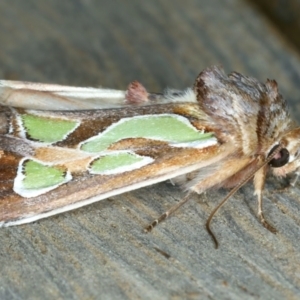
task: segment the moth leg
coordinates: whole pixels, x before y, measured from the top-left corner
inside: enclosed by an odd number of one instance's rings
[[[263,203],[262,192],[264,187],[267,169],[267,166],[265,166],[257,171],[254,176],[254,183],[255,191],[255,195],[257,195],[258,203],[258,216],[263,226],[271,232],[276,234],[277,230],[267,222],[263,214]]]
[[[288,192],[290,188],[296,187],[295,186],[299,178],[300,174],[300,172],[297,170],[295,173],[295,175],[293,179],[288,179],[288,181],[286,185],[282,188],[279,188],[272,191],[272,194],[276,193],[277,195],[277,193]]]
[[[297,170],[295,173],[295,178],[291,181],[290,182],[289,187],[294,187],[296,184],[298,180],[300,175],[300,171]]]
[[[269,191],[269,193],[274,194],[282,193],[284,192],[288,192],[290,188],[293,188],[297,180],[298,176],[296,178],[286,184],[284,187],[272,190],[273,191]]]
[[[188,193],[183,199],[182,201],[181,201],[177,204],[173,206],[168,210],[162,214],[159,218],[156,219],[145,228],[145,232],[151,232],[153,228],[166,219],[183,205],[190,199],[190,193]]]

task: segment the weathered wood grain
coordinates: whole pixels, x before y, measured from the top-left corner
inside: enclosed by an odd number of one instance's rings
[[[279,232],[275,236],[261,226],[256,217],[256,204],[251,183],[247,185],[218,213],[212,225],[221,245],[217,251],[203,226],[210,212],[226,193],[225,189],[197,196],[171,218],[159,226],[150,234],[143,234],[142,229],[150,221],[182,198],[185,192],[167,182],[102,201],[90,206],[27,225],[0,230],[0,299],[297,299],[300,295],[300,192],[299,185],[283,193],[277,193],[276,189],[283,187],[286,182],[270,178],[267,182],[264,208],[266,216]],[[178,0],[126,1],[117,0],[113,1],[85,0],[63,1],[14,0],[0,2],[0,78],[62,83],[61,84],[113,87],[124,89],[131,80],[138,79],[151,91],[159,91],[168,86],[180,89],[193,84],[194,79],[203,68],[212,64],[222,64],[227,71],[236,70],[261,79],[277,78],[281,91],[290,100],[293,116],[300,118],[299,96],[300,68],[299,54],[290,45],[248,2],[238,0],[182,1]],[[169,258],[155,248],[169,254]]]

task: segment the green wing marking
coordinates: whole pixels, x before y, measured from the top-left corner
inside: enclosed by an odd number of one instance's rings
[[[130,118],[125,118],[110,126],[103,132],[81,143],[81,150],[89,152],[100,152],[105,150],[114,143],[120,140],[128,138],[145,138],[166,141],[172,143],[186,143],[208,139],[212,137],[212,133],[202,133],[190,124],[190,122],[184,117],[173,114],[162,114],[160,115],[150,115],[138,116]]]
[[[23,183],[25,189],[39,189],[48,187],[63,183],[65,179],[65,171],[61,170],[58,168],[44,165],[35,161],[29,160],[23,164],[25,177]]]
[[[107,175],[125,172],[126,171],[130,171],[134,169],[140,168],[152,162],[153,160],[152,158],[138,155],[132,152],[125,152],[118,151],[109,153],[94,160],[90,165],[90,173],[95,174],[100,174]]]
[[[31,139],[41,142],[49,143],[53,143],[64,140],[69,134],[77,128],[79,122],[68,120],[55,118],[51,118],[43,117],[29,114],[25,114],[21,116],[22,122],[28,137]]]
[[[17,176],[14,182],[14,191],[24,197],[33,197],[47,192],[58,187],[58,186],[67,182],[71,180],[72,178],[70,174],[67,171],[63,170],[57,166],[50,166],[34,160],[29,159],[25,159],[20,162]]]

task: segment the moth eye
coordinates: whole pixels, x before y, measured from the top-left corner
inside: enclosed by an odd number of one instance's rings
[[[269,163],[270,166],[274,168],[282,167],[283,166],[288,163],[289,159],[289,152],[286,148],[282,148]],[[277,149],[278,145],[277,145],[273,147],[269,154],[269,156]]]

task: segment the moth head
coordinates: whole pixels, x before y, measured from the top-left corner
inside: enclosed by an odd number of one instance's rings
[[[284,145],[283,147],[275,157],[271,160],[269,164],[273,169],[274,175],[279,176],[285,176],[290,173],[300,171],[300,128],[295,128],[287,133],[281,140],[281,144]],[[274,151],[278,145],[276,145],[270,150],[268,155],[271,155]]]

